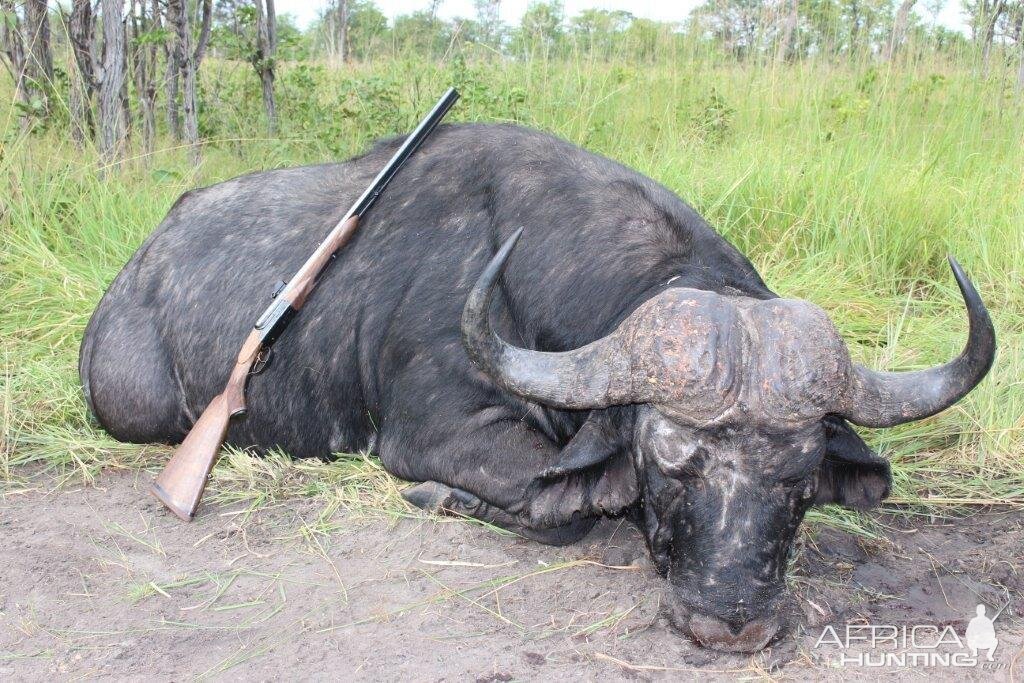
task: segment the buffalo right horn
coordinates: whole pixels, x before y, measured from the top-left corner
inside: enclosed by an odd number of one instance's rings
[[[993,363],[996,351],[995,332],[989,315],[976,289],[957,261],[950,255],[949,262],[967,308],[969,327],[968,341],[960,356],[944,365],[929,369],[909,372],[879,372],[855,365],[849,389],[842,402],[843,406],[836,412],[858,425],[870,427],[887,427],[925,418],[944,410],[960,400],[984,378]]]

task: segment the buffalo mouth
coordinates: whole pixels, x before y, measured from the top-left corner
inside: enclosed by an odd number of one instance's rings
[[[777,616],[766,616],[739,622],[727,621],[715,616],[692,609],[678,601],[673,601],[669,611],[670,620],[674,627],[701,646],[713,650],[729,653],[753,653],[761,650],[778,637],[784,631],[782,619]]]

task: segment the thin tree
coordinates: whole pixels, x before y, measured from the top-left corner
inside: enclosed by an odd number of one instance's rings
[[[183,135],[184,140],[189,147],[192,162],[197,165],[201,160],[201,148],[199,143],[197,89],[197,76],[199,65],[205,54],[211,31],[212,9],[212,0],[204,0],[197,7],[201,24],[199,38],[194,49],[192,45],[192,29],[186,0],[167,0],[167,16],[170,28],[173,34],[173,60],[179,72],[174,76],[174,96],[177,97],[177,86],[181,83],[182,106],[181,110],[182,118],[178,118],[177,101],[173,105],[174,124],[179,124],[183,118],[183,128],[179,127],[175,132],[179,138]],[[169,108],[169,122],[172,115]]]
[[[335,35],[335,52],[339,60],[346,63],[349,59],[348,42],[349,6],[348,0],[336,0]]]
[[[129,28],[127,17],[123,17],[121,26],[123,35],[123,39],[122,44],[124,52],[122,63],[125,69],[125,74],[122,80],[122,84],[120,92],[120,100],[123,113],[123,120],[125,127],[125,140],[130,142],[133,124],[133,119],[130,102],[129,93],[129,88],[131,76],[128,70],[129,66],[129,49],[130,41]]]
[[[93,103],[97,87],[97,73],[99,66],[95,51],[95,19],[91,0],[74,0],[70,16],[65,15],[64,19],[75,64],[75,71],[70,80],[69,106],[70,110],[72,137],[79,146],[92,136],[94,129]]]
[[[49,109],[49,94],[53,88],[53,63],[51,49],[49,14],[46,0],[28,0],[26,4],[26,22],[28,49],[27,77],[34,96],[38,98],[45,114]]]
[[[200,154],[198,143],[198,128],[196,94],[196,73],[188,8],[183,0],[168,0],[168,8],[173,4],[178,5],[175,14],[176,23],[174,27],[177,50],[177,63],[179,70],[179,77],[182,84],[182,107],[184,140],[189,147],[192,163],[198,163]]]
[[[165,90],[165,110],[168,130],[175,141],[180,141],[182,137],[182,132],[179,102],[179,89],[181,69],[181,55],[178,35],[179,15],[184,13],[182,0],[166,0],[164,15],[164,25],[170,35],[164,44],[166,66],[164,86]]]
[[[890,37],[884,48],[883,57],[886,61],[891,60],[899,49],[904,39],[908,25],[911,11],[917,0],[902,0],[895,15],[893,27]]]
[[[261,80],[264,105],[266,111],[268,132],[271,136],[276,134],[278,124],[273,86],[275,76],[274,72],[277,44],[276,17],[274,0],[255,0],[256,16],[256,42],[251,61]]]
[[[998,21],[1007,7],[1006,0],[980,0],[977,4],[977,15],[975,19],[982,43],[982,63],[987,66],[989,61]]]
[[[200,30],[198,39],[193,57],[196,67],[197,72],[204,58],[211,37],[213,10],[213,0],[201,0],[197,5],[197,19],[200,26]]]
[[[185,129],[186,140],[190,146],[191,158],[194,165],[198,165],[201,160],[201,147],[199,141],[198,118],[198,99],[197,90],[198,72],[205,55],[211,34],[212,20],[212,0],[201,0],[197,5],[198,19],[200,26],[199,36],[195,47],[185,65],[186,70],[184,74]]]
[[[783,23],[783,31],[777,49],[775,57],[775,62],[782,62],[789,57],[794,34],[799,18],[798,14],[799,0],[790,0],[788,11]]]
[[[4,64],[11,76],[15,86],[15,97],[23,112],[22,125],[26,127],[28,122],[25,114],[29,111],[31,102],[29,90],[26,82],[27,78],[27,62],[25,46],[23,37],[21,20],[15,8],[13,0],[0,0],[0,48],[0,55]]]
[[[1017,90],[1022,93],[1024,93],[1024,30],[1021,30],[1018,35],[1019,61],[1019,65],[1017,77]]]
[[[474,6],[480,33],[480,38],[483,43],[495,48],[499,45],[501,37],[501,31],[500,8],[501,0],[474,0]]]
[[[157,52],[159,38],[160,16],[158,0],[153,0],[148,11],[145,0],[131,0],[132,49],[130,53],[133,79],[141,118],[141,134],[144,152],[147,156],[151,154],[155,145],[155,108],[156,102]]]
[[[125,36],[123,28],[123,0],[102,0],[103,50],[103,58],[99,86],[100,153],[105,164],[116,164],[122,156],[126,132],[126,123],[121,98],[121,93],[125,75]]]

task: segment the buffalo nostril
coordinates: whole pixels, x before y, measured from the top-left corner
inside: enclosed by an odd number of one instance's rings
[[[687,627],[694,639],[704,647],[727,652],[754,652],[764,648],[779,631],[780,625],[776,619],[771,618],[759,619],[746,622],[738,629],[731,627],[728,623],[712,616],[694,613],[689,619]]]

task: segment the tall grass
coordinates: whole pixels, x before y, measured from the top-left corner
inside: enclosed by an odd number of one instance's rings
[[[172,142],[150,157],[136,157],[102,174],[94,150],[76,150],[59,127],[25,136],[8,133],[0,160],[0,261],[3,435],[0,476],[8,487],[21,485],[31,463],[86,477],[106,467],[141,468],[167,450],[116,444],[87,423],[76,376],[77,348],[85,323],[106,286],[182,191],[253,170],[336,159],[358,152],[374,137],[407,130],[443,87],[454,81],[465,95],[453,115],[456,120],[513,121],[552,132],[650,175],[686,199],[754,261],[775,292],[816,302],[830,313],[859,361],[891,369],[913,369],[944,361],[958,352],[966,337],[966,318],[944,256],[954,253],[979,287],[995,321],[1001,350],[991,375],[967,399],[934,419],[865,435],[894,461],[896,500],[925,504],[1024,500],[1024,293],[1024,107],[999,75],[981,80],[973,69],[935,62],[892,67],[801,64],[762,68],[713,61],[643,65],[578,57],[570,60],[501,63],[455,60],[435,67],[397,59],[341,70],[315,63],[282,68],[278,87],[284,133],[270,140],[262,132],[257,85],[244,66],[212,62],[203,74],[204,165],[193,169]],[[237,474],[246,459],[232,456],[219,473],[223,483],[266,480]]]

